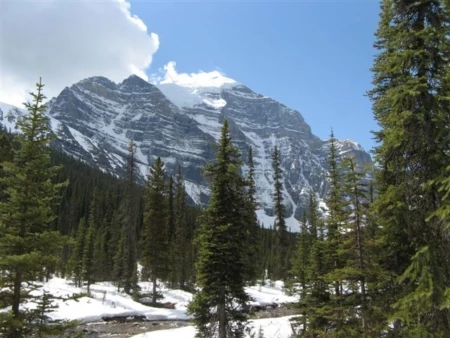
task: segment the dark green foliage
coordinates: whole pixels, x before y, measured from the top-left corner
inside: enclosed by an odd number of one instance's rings
[[[245,278],[251,285],[255,284],[258,276],[262,276],[264,273],[261,269],[262,264],[261,263],[258,243],[259,239],[259,226],[256,211],[257,207],[256,196],[255,169],[253,159],[253,150],[250,146],[248,156],[248,162],[247,189],[247,208],[246,206],[248,217],[248,236],[250,240],[247,247],[247,263],[246,265],[248,270],[246,274]]]
[[[93,252],[93,280],[100,281],[111,280],[111,270],[113,267],[111,260],[109,256],[109,243],[110,231],[108,227],[102,222],[99,227],[96,231],[95,236]]]
[[[114,280],[117,282],[118,292],[122,286],[122,279],[124,275],[124,239],[125,237],[122,231],[119,238],[117,242],[117,246],[114,257],[114,265],[113,276]]]
[[[329,190],[325,200],[328,208],[328,215],[326,223],[329,244],[328,247],[328,252],[330,264],[330,269],[336,269],[343,266],[343,262],[340,261],[338,253],[338,248],[341,238],[341,234],[339,230],[340,226],[345,222],[348,215],[345,209],[348,204],[343,195],[342,186],[343,182],[342,173],[339,156],[338,155],[337,146],[333,131],[331,131],[329,143],[328,160],[328,168]],[[341,293],[342,285],[339,281],[334,281],[334,291],[336,296],[339,297]]]
[[[262,283],[264,284],[266,278],[270,278],[272,274],[272,267],[274,262],[273,257],[273,246],[274,242],[275,232],[272,228],[267,229],[261,226],[259,229],[259,236],[258,234],[259,242],[259,248],[258,250],[260,254],[260,260],[262,279]]]
[[[175,237],[173,249],[175,259],[174,272],[175,285],[183,289],[189,289],[193,279],[193,250],[192,246],[193,232],[193,228],[189,226],[188,214],[188,210],[186,202],[186,194],[184,182],[180,167],[179,167],[176,179],[175,188],[175,210],[174,214],[175,230]]]
[[[299,294],[300,298],[299,306],[301,311],[301,322],[303,335],[306,331],[307,317],[306,307],[307,305],[306,299],[307,299],[309,283],[310,283],[308,272],[310,267],[310,260],[311,243],[312,237],[310,232],[309,232],[306,213],[304,213],[302,217],[300,233],[298,234],[297,239],[296,250],[293,256],[290,274],[293,278],[288,283],[291,290]]]
[[[4,177],[4,172],[1,163],[6,162],[10,162],[13,160],[14,154],[12,146],[10,139],[7,134],[1,132],[0,137],[0,177]],[[6,197],[4,191],[6,189],[6,185],[4,184],[0,184],[0,200],[1,200]]]
[[[83,278],[87,283],[87,292],[90,296],[90,286],[93,282],[94,268],[94,251],[95,229],[94,220],[91,218],[88,223],[88,227],[84,241],[84,244],[82,260],[82,274]]]
[[[328,331],[328,322],[330,299],[330,294],[329,287],[325,280],[325,275],[328,271],[330,258],[328,254],[329,250],[329,243],[324,235],[324,225],[318,209],[318,204],[314,192],[311,192],[307,217],[307,221],[309,225],[309,235],[310,243],[308,263],[309,265],[306,269],[305,273],[306,283],[306,289],[301,291],[305,296],[300,304],[306,314],[308,322],[308,326],[305,332],[306,336],[313,334],[322,334]]]
[[[170,287],[174,287],[176,283],[176,266],[176,261],[178,258],[175,251],[175,238],[176,234],[175,217],[175,209],[174,204],[175,200],[174,191],[174,181],[172,176],[170,176],[167,185],[167,234],[168,256],[168,279]]]
[[[64,183],[52,184],[52,178],[56,175],[58,167],[50,167],[50,155],[47,147],[52,139],[47,119],[44,114],[45,106],[41,104],[45,98],[42,93],[43,84],[37,83],[37,94],[32,93],[33,103],[25,103],[29,113],[18,120],[18,125],[22,133],[17,136],[18,149],[14,149],[12,161],[2,162],[3,175],[0,179],[0,183],[6,188],[4,197],[0,202],[0,283],[2,287],[0,299],[11,306],[11,312],[3,312],[0,316],[4,337],[15,338],[24,336],[25,332],[33,332],[40,329],[33,324],[33,317],[19,308],[30,296],[31,286],[34,281],[46,274],[54,268],[65,240],[51,225],[55,218],[54,209],[60,198],[60,193]],[[26,289],[23,283],[30,283]]]
[[[143,279],[150,279],[153,285],[152,298],[153,303],[156,303],[157,297],[157,279],[167,280],[168,274],[169,242],[168,244],[168,212],[167,193],[164,168],[164,162],[158,157],[150,170],[145,192],[145,201],[143,225],[141,240],[141,263],[143,267]]]
[[[77,287],[81,287],[83,278],[83,255],[84,251],[86,234],[87,230],[85,220],[81,218],[76,235],[75,242],[73,246],[72,253],[68,263],[68,275],[72,277]]]
[[[115,264],[118,264],[119,268],[116,269],[116,276],[119,287],[123,286],[125,292],[130,294],[132,291],[135,295],[138,290],[137,281],[138,283],[137,270],[137,250],[138,244],[137,213],[139,204],[135,194],[135,188],[137,176],[136,149],[135,143],[131,141],[128,147],[128,155],[126,167],[127,173],[125,190],[126,194],[120,205],[118,214],[116,219],[121,226],[122,230],[118,244],[117,252],[122,254],[122,257],[116,256]]]
[[[274,205],[275,221],[274,228],[276,231],[273,247],[273,260],[272,273],[269,277],[276,280],[281,279],[285,279],[288,268],[288,260],[287,249],[288,245],[287,232],[287,228],[285,220],[285,207],[283,203],[283,180],[280,155],[277,146],[275,146],[272,156],[272,166],[274,170],[273,178],[274,180]]]
[[[390,272],[399,277],[387,291],[389,303],[393,305],[391,318],[394,322],[392,335],[398,337],[445,337],[450,335],[450,317],[446,290],[450,282],[450,258],[448,228],[440,217],[433,217],[439,209],[449,204],[444,197],[448,190],[439,188],[439,182],[449,174],[444,170],[450,165],[449,145],[450,106],[448,96],[450,86],[449,67],[449,32],[450,26],[449,5],[447,1],[429,0],[425,1],[385,0],[382,4],[382,9],[375,47],[380,51],[373,66],[374,86],[369,95],[373,102],[374,115],[381,129],[374,135],[378,144],[375,150],[375,157],[380,169],[377,175],[377,188],[379,196],[374,212],[378,223],[383,230],[383,251],[386,255],[384,265]]]
[[[171,245],[175,237],[175,216],[174,197],[175,199],[174,192],[174,181],[172,176],[170,176],[167,185],[167,235],[169,247]]]
[[[193,301],[189,304],[188,311],[193,317],[198,330],[198,337],[209,337],[216,336],[220,338],[231,337],[243,337],[245,332],[249,296],[244,292],[246,265],[246,252],[244,248],[248,243],[247,228],[247,197],[245,188],[246,183],[240,174],[241,162],[237,148],[233,146],[229,133],[228,123],[225,119],[220,138],[215,162],[207,165],[205,169],[205,176],[211,181],[211,198],[208,206],[201,218],[200,226],[196,243],[199,249],[197,261],[197,282],[201,289],[194,297]]]

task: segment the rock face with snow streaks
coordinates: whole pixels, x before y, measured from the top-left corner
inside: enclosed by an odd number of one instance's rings
[[[133,75],[118,84],[103,77],[91,77],[66,88],[49,102],[48,111],[53,130],[58,138],[56,143],[63,151],[104,170],[119,175],[123,175],[129,140],[133,139],[137,145],[138,159],[142,181],[147,174],[149,165],[159,156],[164,160],[168,174],[174,175],[179,164],[183,168],[188,193],[195,203],[206,203],[208,194],[208,183],[202,175],[202,166],[214,159],[215,147],[214,142],[218,139],[222,122],[225,118],[229,120],[233,140],[240,149],[245,163],[249,147],[253,147],[259,206],[258,216],[267,228],[273,223],[272,201],[273,187],[271,156],[274,147],[278,146],[281,154],[285,187],[284,194],[289,227],[293,230],[299,230],[296,219],[307,206],[308,196],[312,188],[321,199],[325,196],[327,188],[327,143],[314,135],[300,113],[268,97],[256,93],[247,87],[230,79],[224,83],[213,87],[190,86],[171,83],[161,83],[155,86]],[[341,156],[355,156],[360,165],[371,161],[370,156],[355,142],[347,140],[337,142]],[[15,118],[23,112],[6,105],[0,105],[0,123],[11,129]]]

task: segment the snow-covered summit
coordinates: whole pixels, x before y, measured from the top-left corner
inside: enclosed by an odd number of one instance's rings
[[[205,104],[211,107],[218,109],[222,108],[226,105],[226,101],[221,98],[220,94],[222,90],[231,88],[240,84],[233,79],[227,77],[218,71],[193,73],[192,74],[178,73],[175,68],[176,62],[169,62],[164,68],[165,74],[164,78],[155,80],[155,85],[174,103],[180,108],[191,108],[197,105]]]

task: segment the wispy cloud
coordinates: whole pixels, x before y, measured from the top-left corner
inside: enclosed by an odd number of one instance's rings
[[[176,62],[170,61],[160,70],[160,74],[155,74],[151,76],[151,82],[158,84],[176,84],[180,86],[193,88],[210,87],[220,88],[226,85],[232,85],[238,83],[234,80],[227,77],[220,71],[216,70],[208,72],[200,71],[197,73],[179,73],[176,69]]]

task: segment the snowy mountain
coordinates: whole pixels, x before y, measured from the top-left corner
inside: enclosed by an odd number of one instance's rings
[[[214,159],[215,145],[224,117],[229,120],[233,140],[240,149],[245,161],[249,146],[253,147],[260,209],[257,214],[267,228],[273,224],[272,198],[273,188],[271,153],[276,144],[280,150],[285,181],[284,194],[289,225],[294,232],[299,226],[296,220],[307,205],[308,195],[312,188],[323,199],[327,190],[326,172],[327,168],[327,143],[314,135],[300,113],[268,97],[259,94],[229,78],[220,77],[207,84],[174,82],[166,79],[155,86],[133,75],[118,84],[103,77],[91,77],[64,89],[57,97],[50,100],[47,113],[50,118],[52,129],[58,137],[57,145],[65,152],[109,172],[120,175],[124,174],[124,167],[127,144],[133,138],[138,148],[138,159],[142,180],[158,155],[162,158],[169,174],[174,174],[178,165],[182,166],[188,192],[195,203],[206,203],[209,191],[208,184],[201,174],[203,165]],[[371,162],[370,156],[355,141],[345,140],[338,143],[341,156],[355,156],[360,164]],[[24,112],[9,105],[0,104],[0,123],[14,132],[16,119]]]

